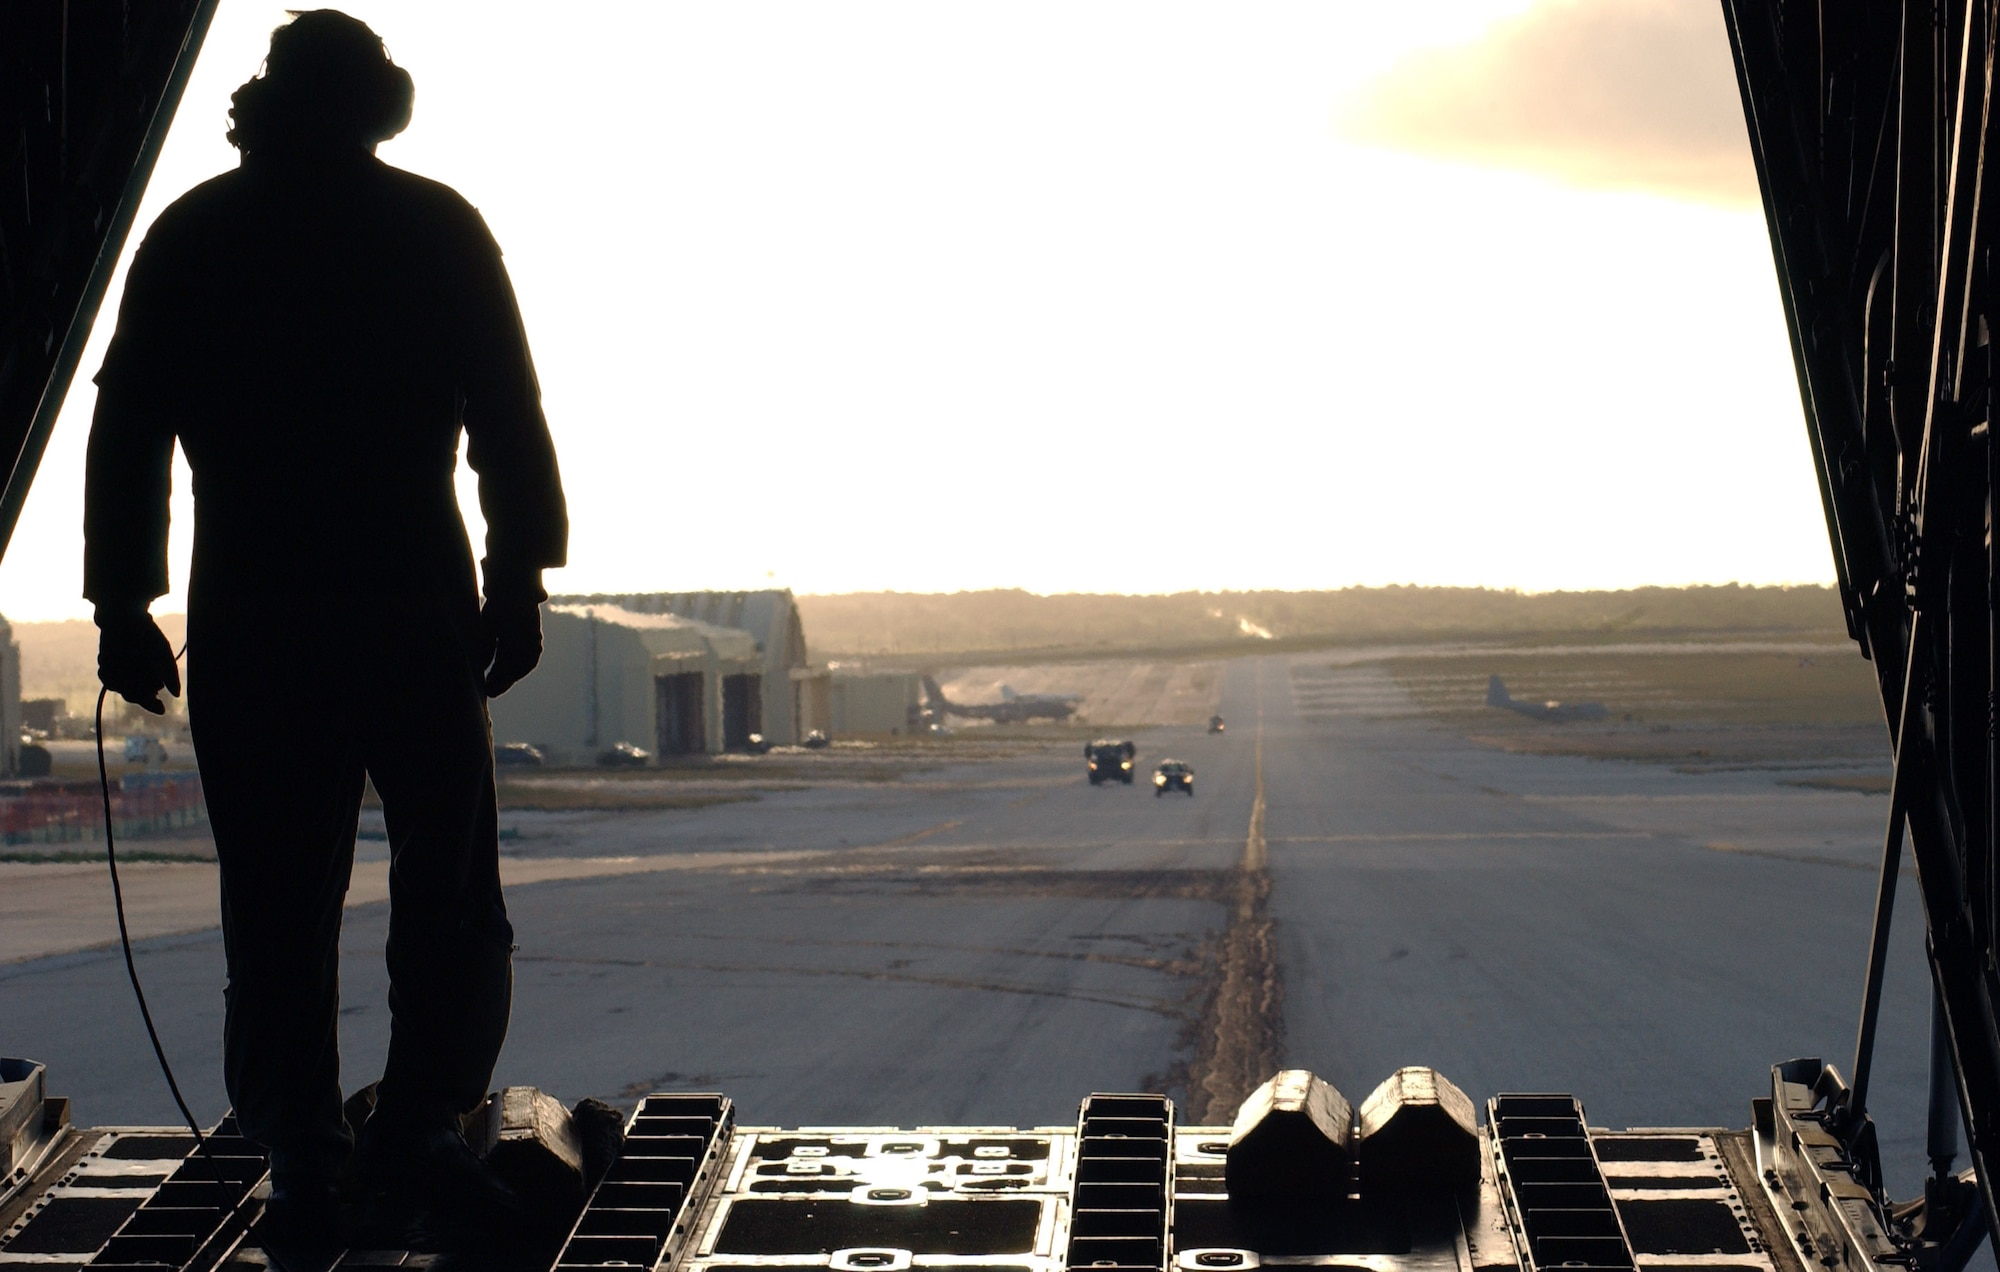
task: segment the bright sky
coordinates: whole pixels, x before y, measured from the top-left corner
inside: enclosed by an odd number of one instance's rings
[[[1333,587],[1398,582],[1544,589],[1830,580],[1831,568],[1761,215],[1742,201],[1633,188],[1352,140],[1352,103],[1412,61],[1582,15],[1603,26],[1695,0],[1458,0],[1454,3],[877,0],[569,5],[364,0],[348,7],[376,28],[418,85],[414,124],[381,157],[455,186],[481,209],[505,250],[527,320],[570,498],[572,565],[549,580],[560,591],[788,586],[806,592],[1024,587],[1041,592]],[[0,572],[0,610],[16,620],[86,615],[79,590],[82,454],[111,308],[107,307]],[[223,139],[229,93],[256,69],[282,5],[224,0],[137,223],[236,158]],[[183,587],[192,512],[179,474],[173,579]]]

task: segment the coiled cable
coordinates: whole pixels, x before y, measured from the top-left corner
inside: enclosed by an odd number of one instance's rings
[[[104,741],[103,716],[109,689],[100,687],[94,714],[95,744],[103,811],[106,854],[124,963],[156,1060],[183,1120],[194,1138],[196,1152],[210,1168],[218,1187],[225,1184],[222,1170],[180,1089],[159,1037],[136,967],[116,859],[114,822]],[[230,1205],[227,1221],[240,1221],[241,1207],[251,1192],[247,1187]],[[266,1248],[264,1252],[278,1272],[290,1272],[278,1256]]]

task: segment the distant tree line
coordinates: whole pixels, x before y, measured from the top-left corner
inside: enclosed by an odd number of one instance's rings
[[[1836,591],[1824,586],[1729,586],[1651,587],[1620,591],[1526,593],[1491,589],[1398,586],[1307,592],[1192,592],[1163,595],[1069,594],[1041,595],[1017,589],[934,594],[890,592],[800,596],[798,601],[809,645],[815,658],[1217,651],[1266,645],[1287,648],[1465,639],[1593,638],[1784,633],[1842,638],[1845,632]]]

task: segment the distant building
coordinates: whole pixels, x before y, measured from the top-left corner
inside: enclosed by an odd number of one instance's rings
[[[32,699],[24,699],[22,703],[22,722],[25,729],[33,730],[53,738],[66,721],[68,716],[66,700],[58,696]]]
[[[800,615],[789,590],[738,592],[562,595],[543,606],[545,656],[535,672],[490,704],[496,742],[531,742],[562,764],[586,763],[623,741],[664,756],[737,751],[756,733],[773,745],[795,745],[815,730],[831,736],[906,735],[922,729],[923,693],[920,676],[905,672],[867,672],[810,665]]]
[[[23,721],[21,699],[20,648],[13,636],[12,627],[0,617],[0,771],[9,777],[20,773],[20,752]]]
[[[835,668],[829,678],[829,703],[830,733],[834,736],[910,734],[922,730],[922,679],[914,672],[849,672]]]
[[[545,654],[538,670],[490,704],[496,742],[530,741],[561,763],[585,763],[623,741],[662,755],[713,752],[742,747],[759,728],[762,658],[749,633],[665,615],[637,614],[612,606],[550,605],[543,610]]]
[[[754,641],[756,667],[729,673],[740,678],[727,691],[728,710],[710,720],[751,721],[747,730],[725,726],[710,739],[709,750],[733,749],[741,743],[729,740],[741,732],[757,732],[774,745],[796,745],[812,729],[828,730],[824,697],[819,688],[824,672],[810,668],[802,625],[792,593],[784,588],[759,591],[569,595],[552,598],[551,604],[565,610],[612,608],[629,615],[669,617],[708,627],[745,633]]]

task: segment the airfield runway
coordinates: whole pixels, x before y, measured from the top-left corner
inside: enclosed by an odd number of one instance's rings
[[[650,1089],[722,1089],[748,1124],[1063,1124],[1089,1090],[1168,1089],[1194,1112],[1219,1108],[1244,1070],[1280,1064],[1315,1068],[1357,1101],[1401,1063],[1432,1063],[1479,1100],[1501,1090],[1573,1090],[1600,1125],[1744,1125],[1776,1059],[1823,1053],[1848,1069],[1886,799],[1785,784],[1795,771],[1677,771],[1662,765],[1502,754],[1425,721],[1380,670],[1297,655],[1228,662],[1219,686],[1226,736],[1183,725],[1141,731],[1138,784],[1090,789],[1074,744],[878,782],[820,785],[707,808],[649,812],[508,815],[517,952],[515,1024],[496,1081],[627,1101]],[[173,1120],[112,947],[0,963],[0,1053],[38,1057],[86,1124]],[[203,1117],[220,1115],[221,943],[194,911],[181,932],[142,940],[139,961],[184,1088]],[[1893,1173],[1912,1184],[1919,1168],[1928,1007],[1914,886],[1906,880],[1874,1099]],[[344,1049],[350,1086],[372,1077],[386,1043],[383,906],[359,886],[344,938]],[[1198,767],[1196,797],[1153,797],[1145,775],[1166,754]],[[206,897],[207,866],[172,877]],[[380,845],[364,844],[362,875],[380,876]],[[10,874],[16,906],[35,882]]]

